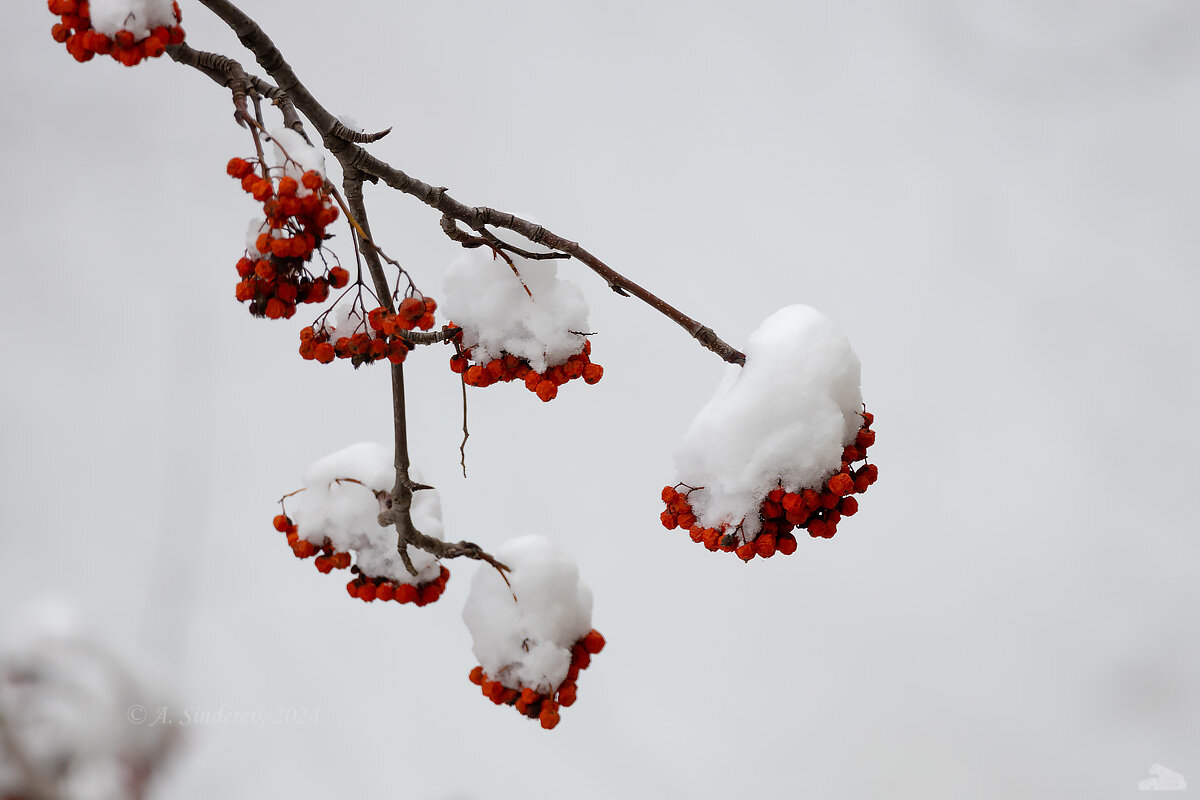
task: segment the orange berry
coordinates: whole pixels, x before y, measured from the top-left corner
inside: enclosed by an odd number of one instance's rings
[[[797,540],[790,534],[784,534],[778,538],[777,547],[778,551],[784,555],[790,555],[794,553],[798,546]]]
[[[314,357],[319,363],[326,364],[331,363],[334,359],[336,354],[333,346],[326,341],[317,345],[314,349]]]
[[[470,671],[469,676],[470,682],[477,685],[481,685],[484,679],[484,674],[482,666],[476,666]]]
[[[758,536],[754,543],[754,548],[758,556],[765,558],[769,558],[775,554],[777,546],[777,541],[775,536],[768,534]]]
[[[548,709],[543,709],[539,715],[539,721],[542,728],[549,730],[557,726],[560,720],[560,715],[555,711]]]
[[[606,643],[605,638],[597,630],[593,629],[582,638],[583,645],[587,652],[591,654],[597,654],[602,651]]]
[[[289,176],[285,176],[280,178],[276,193],[280,197],[294,197],[298,189],[298,182],[293,178]]]
[[[557,396],[558,388],[553,382],[546,380],[542,380],[537,386],[536,392],[539,398],[544,402],[548,402],[552,400]]]
[[[851,476],[843,472],[840,472],[829,479],[828,485],[829,491],[838,496],[843,496],[851,493],[854,488],[854,481]]]
[[[875,432],[869,429],[863,428],[858,431],[855,440],[855,447],[864,451],[869,447],[875,443]]]
[[[585,382],[590,385],[597,383],[602,378],[604,370],[599,364],[590,363],[583,369],[583,378]]]
[[[301,182],[307,189],[315,190],[322,186],[323,181],[318,172],[309,170],[302,175]]]
[[[575,684],[567,682],[559,689],[557,697],[560,705],[566,707],[573,705],[577,698],[577,689]]]
[[[347,285],[349,278],[349,272],[340,266],[331,269],[329,273],[329,284],[336,289],[340,289]]]
[[[273,525],[278,532],[286,532],[291,523],[289,518],[282,514],[274,516]]]
[[[380,584],[376,590],[376,599],[383,601],[391,601],[395,595],[395,584],[389,582],[385,582]]]
[[[415,601],[418,596],[418,590],[413,584],[401,584],[396,587],[394,599],[401,603],[410,603]]]
[[[678,525],[678,520],[676,516],[668,511],[665,511],[660,514],[660,521],[665,528],[669,530],[675,529]]]

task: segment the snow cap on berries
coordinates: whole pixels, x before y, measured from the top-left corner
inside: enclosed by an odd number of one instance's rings
[[[293,519],[300,537],[320,547],[327,537],[336,551],[358,551],[356,565],[366,576],[389,579],[401,583],[421,584],[434,580],[440,575],[440,566],[434,556],[410,547],[409,553],[419,575],[410,575],[396,551],[397,534],[393,528],[379,526],[377,518],[381,508],[374,492],[388,492],[393,488],[396,476],[393,448],[373,443],[360,443],[338,451],[314,462],[304,473],[305,490],[296,496],[299,501]],[[439,497],[435,489],[415,491],[410,512],[416,530],[440,540],[444,534]],[[419,472],[410,466],[410,477],[420,484]]]
[[[370,333],[372,329],[369,324],[365,310],[352,294],[342,299],[332,312],[324,317],[318,331],[327,333],[332,341],[342,337],[351,337],[358,333]]]
[[[138,39],[149,36],[152,30],[160,26],[171,27],[177,24],[172,0],[91,0],[88,7],[93,30],[111,37],[122,29],[130,31]]]
[[[480,247],[464,251],[447,269],[444,280],[444,300],[441,307],[446,317],[463,329],[463,345],[472,349],[472,361],[485,363],[506,353],[525,359],[536,372],[543,373],[550,367],[565,363],[569,357],[581,351],[588,326],[588,309],[581,290],[574,284],[559,277],[556,260],[531,260],[512,255],[520,279],[503,258],[495,257],[488,247]]]
[[[249,222],[246,234],[246,245],[247,257],[253,260],[261,259],[264,255],[257,250],[257,239],[261,234],[266,233],[273,236],[274,232],[269,227],[265,218],[261,216],[251,218]]]
[[[485,673],[509,688],[530,688],[544,694],[552,693],[566,678],[570,665],[573,645],[591,631],[592,592],[579,578],[578,568],[569,554],[545,537],[530,535],[509,541],[495,551],[494,556],[509,568],[508,585],[496,570],[482,566],[475,574],[462,616],[472,636],[474,653]]]
[[[707,490],[690,495],[694,511],[703,526],[735,525],[745,518],[748,535],[758,533],[758,507],[770,490],[781,483],[787,488],[818,487],[840,465],[843,448],[852,443],[861,424],[860,362],[843,333],[827,318],[810,306],[796,305],[783,308],[765,320],[747,341],[745,367],[731,367],[713,396],[695,417],[675,457],[681,482]]]
[[[286,127],[279,127],[268,132],[273,141],[277,166],[284,168],[283,174],[291,177],[299,182],[305,171],[316,171],[322,178],[326,178],[325,162],[323,152],[318,148],[311,145],[296,131]],[[297,192],[298,196],[306,196],[307,190],[301,185]],[[284,150],[291,161],[284,157]]]

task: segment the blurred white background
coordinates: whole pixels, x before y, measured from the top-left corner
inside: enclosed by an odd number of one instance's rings
[[[465,201],[532,214],[738,344],[766,315],[793,301],[816,305],[845,329],[863,361],[863,394],[876,419],[881,479],[832,541],[803,541],[796,556],[749,564],[709,553],[657,522],[677,440],[726,367],[670,323],[571,264],[592,305],[593,357],[608,370],[598,386],[570,385],[549,405],[514,385],[470,392],[469,479],[458,473],[459,389],[442,350],[418,352],[409,369],[413,457],[442,494],[448,535],[491,545],[530,531],[555,536],[578,557],[609,646],[581,678],[579,700],[552,734],[484,700],[466,678],[475,662],[459,612],[474,565],[455,564],[446,596],[428,609],[353,602],[339,580],[294,559],[271,525],[276,502],[314,458],[355,441],[390,439],[387,372],[304,362],[294,353],[307,308],[290,322],[254,321],[232,297],[245,226],[256,206],[223,171],[229,157],[251,152],[225,90],[164,58],[131,70],[106,59],[79,66],[48,35],[53,19],[41,2],[12,4],[9,42],[0,51],[3,264],[0,317],[5,347],[0,519],[0,638],[12,637],[37,597],[65,597],[101,640],[172,675],[181,707],[264,712],[267,724],[193,726],[158,798],[400,796],[425,798],[610,797],[1131,797],[1157,761],[1200,783],[1200,551],[1194,507],[1200,231],[1200,6],[1183,0],[651,3],[504,2],[405,3],[244,0],[318,98],[369,128],[396,127],[373,152]],[[436,213],[389,190],[367,187],[376,235],[434,297],[456,247],[439,232]],[[253,60],[196,2],[181,2],[190,45]],[[309,724],[274,724],[279,709],[319,709]]]

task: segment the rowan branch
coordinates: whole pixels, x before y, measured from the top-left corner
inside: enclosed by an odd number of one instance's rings
[[[199,0],[232,29],[243,45],[253,53],[260,65],[319,132],[325,146],[346,171],[357,170],[365,175],[364,180],[376,178],[393,188],[418,199],[451,219],[461,222],[482,237],[494,236],[485,226],[510,230],[534,244],[569,255],[587,266],[606,281],[615,293],[638,298],[682,327],[702,345],[729,363],[744,364],[746,356],[723,340],[710,328],[691,318],[648,290],[619,273],[580,245],[528,220],[484,206],[471,207],[451,197],[445,187],[437,187],[412,177],[370,154],[355,142],[344,137],[345,126],[318,101],[301,81],[272,40],[255,21],[227,0]]]

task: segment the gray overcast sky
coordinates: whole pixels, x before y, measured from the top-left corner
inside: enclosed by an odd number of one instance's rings
[[[738,343],[781,304],[814,304],[844,328],[862,358],[864,399],[877,416],[879,480],[833,541],[803,541],[795,557],[748,564],[712,554],[658,525],[660,487],[674,480],[672,450],[725,367],[669,323],[570,264],[592,307],[594,357],[608,372],[597,387],[569,386],[547,406],[515,386],[471,392],[468,480],[458,475],[459,392],[441,351],[419,353],[410,367],[413,457],[442,493],[448,535],[493,544],[528,531],[553,535],[575,554],[596,595],[595,622],[611,643],[581,679],[579,700],[551,735],[486,702],[465,678],[474,661],[459,613],[473,566],[454,564],[446,597],[427,609],[354,603],[337,580],[293,559],[270,525],[275,501],[315,458],[352,442],[390,438],[386,374],[303,362],[294,354],[300,322],[253,321],[233,298],[236,262],[254,205],[222,171],[227,158],[251,152],[223,89],[165,59],[128,71],[108,60],[78,66],[48,35],[53,19],[40,3],[15,4],[11,42],[0,50],[1,150],[6,154],[0,318],[6,342],[0,459],[0,635],[12,634],[35,597],[65,596],[97,635],[171,671],[181,706],[259,711],[319,708],[313,724],[194,727],[160,798],[326,797],[368,792],[427,798],[605,797],[1130,797],[1156,761],[1200,782],[1200,549],[1193,509],[1197,354],[1200,7],[1182,0],[653,3],[479,2],[409,4],[245,1],[310,87],[333,111],[394,131],[374,152],[465,201],[531,214]],[[416,201],[368,188],[376,235],[436,297],[455,247]],[[251,60],[201,6],[181,1],[190,44]]]

